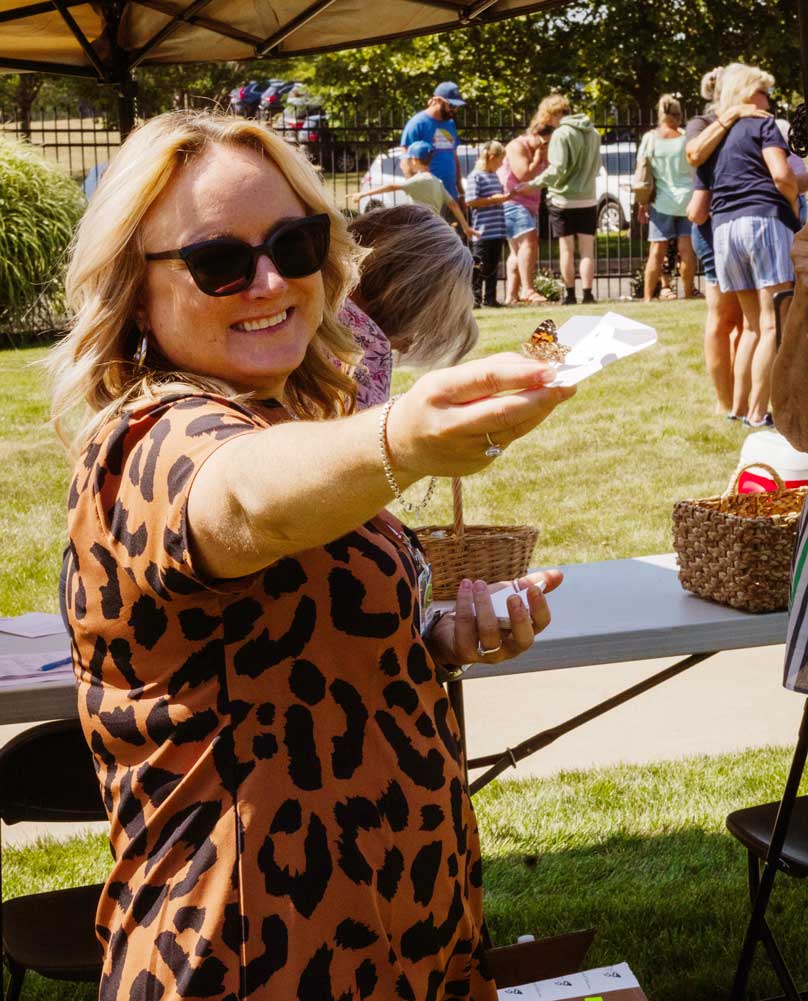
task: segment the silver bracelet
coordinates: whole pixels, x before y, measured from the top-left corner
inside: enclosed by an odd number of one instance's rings
[[[431,477],[425,496],[419,504],[413,505],[403,499],[402,492],[394,476],[387,443],[387,424],[390,411],[395,402],[399,399],[401,394],[397,394],[389,398],[383,407],[380,416],[378,428],[378,436],[383,468],[387,482],[395,497],[402,505],[405,511],[412,514],[416,513],[423,509],[429,502],[437,482],[437,476]]]

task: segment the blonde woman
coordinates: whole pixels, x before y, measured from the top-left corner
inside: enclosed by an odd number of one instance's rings
[[[454,364],[472,349],[480,334],[474,317],[471,287],[473,261],[470,253],[451,226],[425,206],[409,204],[371,211],[359,216],[348,225],[352,236],[368,252],[363,261],[359,283],[347,301],[341,318],[351,327],[364,353],[355,375],[358,384],[357,409],[383,402],[389,397],[393,350],[401,363],[429,369],[441,363]]]
[[[642,158],[650,162],[654,177],[654,199],[650,206],[639,206],[638,213],[639,222],[648,224],[649,253],[644,276],[644,300],[651,302],[664,265],[669,240],[676,239],[686,299],[697,295],[694,285],[696,260],[691,241],[691,224],[686,214],[693,187],[693,173],[685,157],[685,134],[681,127],[682,115],[680,102],[668,93],[660,98],[657,108],[657,126],[643,137],[637,155],[638,163]],[[660,298],[676,299],[676,294],[670,289],[663,289]]]
[[[361,254],[306,158],[261,125],[222,116],[177,112],[157,117],[132,134],[112,161],[78,229],[68,279],[72,329],[51,355],[55,414],[61,427],[73,415],[78,455],[70,491],[64,596],[78,686],[79,710],[110,816],[114,865],[98,906],[97,928],[104,955],[100,1001],[128,998],[320,998],[325,990],[367,998],[468,996],[493,1001],[497,992],[481,967],[481,881],[476,823],[464,779],[456,724],[437,673],[468,662],[496,663],[527,648],[549,617],[537,580],[557,586],[557,571],[524,579],[527,604],[512,596],[509,629],[500,631],[486,583],[463,582],[454,614],[432,621],[418,591],[426,570],[412,536],[383,506],[404,489],[428,475],[458,475],[483,469],[504,447],[544,419],[569,391],[545,388],[553,373],[539,363],[503,354],[427,375],[390,404],[351,415],[356,386],[345,373],[355,360],[355,342],[336,314],[356,280]]]
[[[751,104],[764,113],[769,110],[769,91],[775,82],[772,75],[756,67],[736,63],[724,68],[717,122],[726,135],[713,155],[698,171],[702,187],[709,192],[717,278],[722,293],[735,292],[745,319],[735,358],[735,414],[746,414],[744,421],[750,428],[770,425],[769,405],[771,370],[776,348],[773,296],[793,282],[793,270],[789,254],[794,234],[800,227],[797,208],[798,182],[787,160],[788,150],[773,117],[744,117],[731,125],[723,116],[739,104]]]
[[[510,250],[506,265],[506,305],[539,304],[547,300],[533,289],[538,253],[538,215],[541,202],[541,190],[522,187],[543,172],[547,165],[547,152],[551,134],[569,106],[561,95],[554,94],[543,99],[524,134],[513,139],[506,147],[506,159],[497,172],[504,189],[511,197],[505,205],[506,233]]]

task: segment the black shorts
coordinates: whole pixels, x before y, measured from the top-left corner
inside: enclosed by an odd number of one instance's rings
[[[577,234],[594,235],[596,231],[597,206],[570,208],[562,208],[550,202],[548,206],[548,212],[551,224],[551,228],[553,237],[571,236]]]

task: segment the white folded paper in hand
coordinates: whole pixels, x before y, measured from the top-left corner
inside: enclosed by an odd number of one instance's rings
[[[572,386],[601,370],[612,362],[635,353],[657,342],[657,335],[654,328],[614,312],[608,312],[602,316],[573,316],[558,329],[558,342],[570,348],[563,363],[556,364],[556,377],[550,386]]]

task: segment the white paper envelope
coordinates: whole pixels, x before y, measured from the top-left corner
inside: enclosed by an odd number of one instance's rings
[[[570,348],[564,362],[556,366],[557,375],[551,386],[572,386],[601,370],[612,362],[635,353],[656,343],[657,335],[654,328],[611,311],[601,316],[573,316],[558,329],[558,339],[560,343]]]

